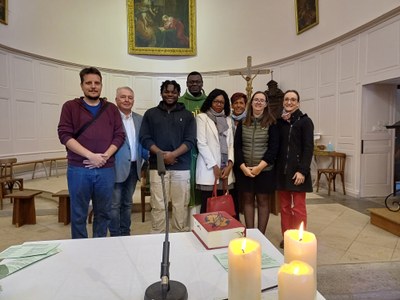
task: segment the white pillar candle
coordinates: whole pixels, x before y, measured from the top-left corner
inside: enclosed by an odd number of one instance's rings
[[[302,230],[302,224],[299,230],[287,230],[284,234],[284,262],[288,263],[294,260],[299,260],[307,263],[313,268],[316,278],[317,268],[317,241],[315,236],[313,233]]]
[[[257,241],[246,238],[240,238],[230,241],[228,251],[228,300],[257,300],[261,299],[261,249],[260,245]]]
[[[285,264],[280,267],[278,274],[278,292],[279,300],[314,300],[316,296],[316,286],[314,278],[314,271],[312,267],[307,263],[295,260],[287,264]]]

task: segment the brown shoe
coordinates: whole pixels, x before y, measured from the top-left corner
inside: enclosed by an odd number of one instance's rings
[[[280,243],[280,248],[283,249],[284,249],[284,241],[283,239]]]

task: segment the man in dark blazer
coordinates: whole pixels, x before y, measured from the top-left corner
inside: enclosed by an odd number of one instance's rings
[[[142,121],[142,116],[132,111],[134,100],[134,93],[132,89],[128,87],[121,87],[117,89],[115,101],[120,112],[126,135],[124,142],[115,155],[115,179],[114,190],[111,208],[111,220],[109,230],[111,236],[117,236],[130,235],[132,198],[137,182],[140,177],[141,168],[149,153],[143,148],[139,142],[139,133]]]

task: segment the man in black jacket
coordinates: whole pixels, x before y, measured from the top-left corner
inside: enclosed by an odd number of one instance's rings
[[[177,231],[188,231],[188,206],[190,195],[190,150],[195,146],[196,138],[196,129],[195,120],[192,113],[185,109],[184,104],[177,102],[181,91],[180,86],[176,81],[167,80],[161,84],[161,92],[162,100],[159,105],[146,111],[143,118],[142,126],[140,132],[140,142],[145,148],[150,150],[150,175],[152,218],[152,232],[163,232],[165,229],[165,209],[161,183],[161,179],[157,172],[157,152],[162,152],[166,169],[165,180],[167,197],[172,196],[167,201],[171,200],[172,204],[173,224],[173,228]]]

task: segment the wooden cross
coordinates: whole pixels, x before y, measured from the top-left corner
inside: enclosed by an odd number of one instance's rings
[[[271,70],[267,69],[252,70],[252,57],[248,55],[247,60],[247,67],[244,73],[243,70],[234,70],[229,72],[229,75],[233,76],[237,75],[241,75],[243,79],[245,79],[247,84],[246,85],[246,91],[248,99],[250,100],[252,93],[253,89],[252,84],[253,79],[259,74],[269,74]],[[252,78],[252,74],[256,74],[253,76]]]

